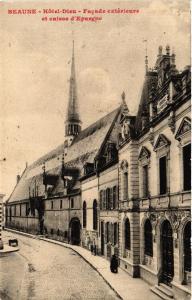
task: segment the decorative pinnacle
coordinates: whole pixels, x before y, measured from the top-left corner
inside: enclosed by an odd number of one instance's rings
[[[129,110],[125,101],[125,92],[123,91],[121,96],[122,100],[122,105],[124,114],[127,115],[129,114]]]
[[[145,66],[146,74],[148,71],[148,50],[147,52],[148,48],[147,50],[148,43],[147,45],[147,40],[146,39],[142,41],[145,42]]]
[[[170,46],[168,44],[166,47],[166,54],[169,55],[170,55]]]
[[[161,45],[160,44],[158,51],[158,56],[162,56],[162,51],[163,49]]]
[[[121,95],[122,100],[125,101],[125,92],[123,91]]]

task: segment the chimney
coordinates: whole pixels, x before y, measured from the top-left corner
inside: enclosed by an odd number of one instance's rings
[[[21,176],[20,178],[20,175],[17,175],[16,178],[16,183],[18,184],[20,180]]]

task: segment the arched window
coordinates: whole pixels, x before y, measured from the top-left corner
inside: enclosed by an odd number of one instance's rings
[[[145,222],[144,229],[144,254],[152,257],[153,255],[153,242],[152,227],[151,223],[149,219],[148,218]]]
[[[87,206],[85,200],[83,203],[83,227],[86,228],[87,220]]]
[[[93,229],[96,230],[97,230],[97,226],[98,220],[97,215],[98,217],[97,212],[97,202],[95,199],[93,202]]]
[[[191,222],[188,222],[185,227],[184,232],[184,271],[191,272]]]
[[[130,229],[130,223],[128,217],[125,221],[125,229],[124,233],[125,237],[125,249],[130,250],[131,248],[131,244]]]

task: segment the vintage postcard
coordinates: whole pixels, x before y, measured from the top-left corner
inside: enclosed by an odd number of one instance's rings
[[[119,1],[57,0],[13,0],[0,2],[0,99],[1,103],[0,118],[0,294],[1,300],[42,300],[95,299],[154,300],[163,299],[188,300],[191,296],[191,97],[190,36],[190,0],[127,0]]]

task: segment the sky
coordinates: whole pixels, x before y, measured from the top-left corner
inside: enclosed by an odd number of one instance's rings
[[[118,106],[121,101],[121,93],[125,91],[128,108],[133,115],[137,113],[138,105],[145,73],[144,61],[145,57],[146,39],[149,63],[149,67],[154,67],[159,45],[163,46],[163,51],[168,43],[175,52],[177,69],[182,70],[185,66],[190,64],[190,28],[189,1],[185,0],[179,1],[148,0],[122,1],[58,1],[50,2],[49,0],[35,1],[9,1],[0,2],[0,34],[1,38],[0,53],[0,97],[1,101],[0,120],[0,193],[6,194],[6,200],[16,183],[16,175],[22,173],[27,163],[30,164],[41,156],[60,145],[64,140],[64,124],[68,99],[71,57],[72,53],[72,40],[75,40],[75,60],[78,98],[81,118],[84,128]],[[47,8],[55,9],[60,8],[81,10],[85,8],[94,9],[111,9],[115,8],[140,9],[138,14],[112,14],[104,15],[101,22],[46,22],[41,20],[43,15],[11,15],[7,13],[8,9],[31,9],[33,8],[40,10]]]

